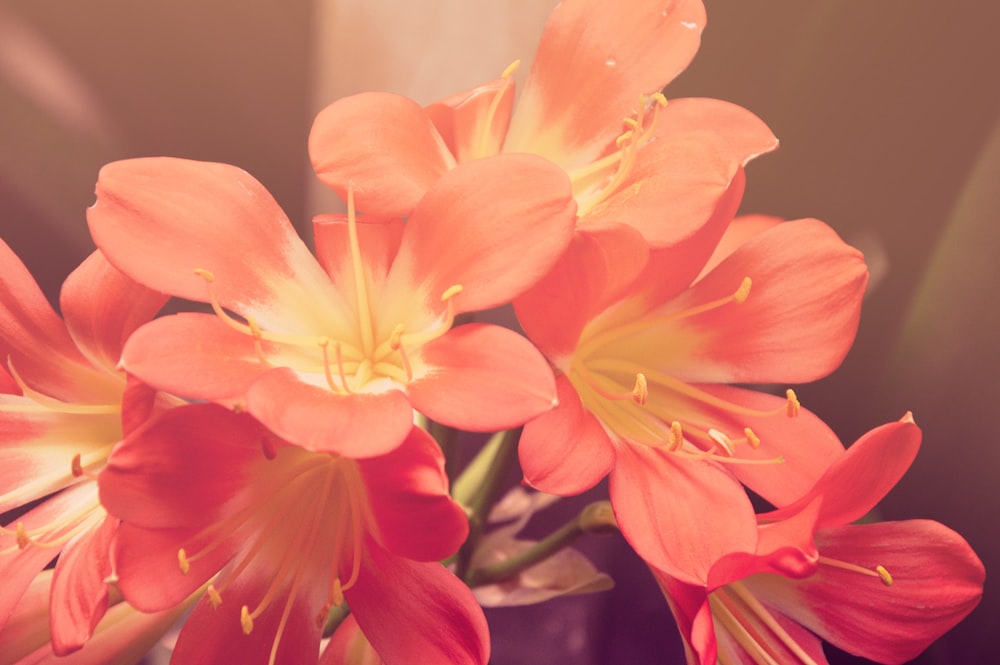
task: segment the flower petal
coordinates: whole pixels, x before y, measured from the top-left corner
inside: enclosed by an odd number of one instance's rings
[[[732,464],[727,468],[741,482],[775,506],[789,505],[808,493],[833,463],[845,454],[844,446],[828,426],[812,412],[802,408],[796,417],[790,419],[786,414],[787,400],[758,391],[723,385],[700,384],[693,387],[729,404],[731,408],[715,408],[703,402],[686,401],[682,420],[696,423],[704,429],[713,428],[735,439],[741,439],[748,426],[761,442],[758,448],[741,445],[737,448],[737,458],[761,462],[781,460],[772,464]],[[742,409],[758,412],[763,415],[747,415]]]
[[[211,286],[218,303],[245,316],[253,316],[262,328],[281,331],[312,332],[318,329],[337,330],[336,292],[272,196],[256,179],[235,166],[162,157],[127,160],[111,163],[101,169],[97,186],[97,201],[87,212],[92,238],[113,265],[150,289],[191,300],[209,302],[209,286],[194,270],[208,270],[215,276]]]
[[[719,240],[712,254],[707,261],[695,281],[699,280],[714,269],[719,263],[752,238],[784,222],[782,218],[766,215],[740,215],[733,220]]]
[[[398,95],[380,92],[367,92],[340,99],[327,107],[316,116],[309,138],[309,151],[313,166],[319,179],[346,200],[348,185],[352,187],[355,200],[360,210],[373,214],[400,217],[408,215],[434,182],[455,165],[454,159],[430,120],[416,102]]]
[[[868,274],[860,252],[843,243],[829,227],[816,220],[802,220],[779,225],[744,244],[689,290],[671,302],[664,310],[680,312],[733,295],[747,276],[753,281],[749,296],[742,304],[731,303],[679,321],[676,325],[697,342],[697,347],[671,369],[675,376],[690,381],[721,383],[803,382],[818,379],[837,367],[853,342]]]
[[[384,665],[384,662],[361,631],[355,616],[350,613],[338,626],[320,657],[319,665]]]
[[[421,291],[439,307],[439,297],[447,289],[458,283],[464,290],[454,300],[455,312],[480,310],[504,304],[530,287],[545,275],[569,244],[574,230],[576,208],[568,178],[564,172],[536,155],[499,155],[464,164],[443,176],[420,202],[408,221],[399,252],[390,273],[387,291],[409,299]]]
[[[267,371],[268,367],[262,364],[255,351],[252,337],[234,331],[212,315],[196,313],[182,313],[157,319],[142,327],[131,336],[123,352],[123,365],[128,372],[157,389],[192,399],[219,401],[242,398],[254,380]]]
[[[77,346],[91,363],[112,373],[116,372],[126,340],[139,326],[151,320],[165,303],[168,297],[138,284],[113,267],[99,251],[95,251],[65,279],[60,296],[60,307],[68,330]]]
[[[56,566],[52,583],[50,625],[53,652],[58,655],[66,655],[80,649],[89,640],[108,608],[108,585],[106,581],[113,571],[110,557],[112,539],[116,533],[119,521],[111,517],[105,517],[98,527],[76,537],[63,548]]]
[[[822,509],[818,522],[819,526],[846,524],[861,518],[877,505],[900,479],[916,457],[921,441],[921,432],[912,419],[908,417],[873,429],[848,448],[847,452],[835,460],[811,490],[799,500],[783,509],[766,514],[767,519],[783,519],[817,497],[823,497]]]
[[[856,655],[889,665],[908,662],[960,621],[980,602],[985,574],[982,563],[961,536],[939,523],[924,519],[826,528],[817,533],[817,543],[824,556],[872,569],[881,564],[892,574],[893,584],[887,588],[877,576],[869,577],[839,567],[823,566],[811,578],[795,581],[771,575],[752,577],[745,583],[764,601],[797,620],[829,642]]]
[[[444,469],[444,458],[439,446],[426,432],[414,426],[409,435],[397,449],[386,455],[359,460],[358,464],[368,490],[369,504],[377,525],[379,543],[392,553],[421,561],[439,561],[455,553],[465,540],[468,533],[468,520],[464,510],[448,495],[448,481]]]
[[[667,600],[685,644],[688,665],[717,665],[717,646],[713,620],[706,590],[700,586],[683,583],[658,570],[651,568],[655,578]]]
[[[645,239],[632,227],[620,224],[576,233],[569,247],[546,276],[534,287],[513,302],[519,321],[528,336],[544,354],[558,364],[558,359],[571,354],[586,323],[637,277],[650,254]]]
[[[468,324],[454,328],[441,337],[421,347],[418,363],[426,369],[418,373],[407,388],[414,407],[433,420],[462,429],[476,431],[496,431],[518,426],[555,405],[555,387],[552,372],[545,360],[528,340],[508,329],[488,324]]]
[[[702,0],[644,0],[630,3],[627,10],[602,0],[579,0],[559,4],[552,12],[546,24],[532,68],[513,118],[504,150],[516,152],[536,152],[569,169],[590,162],[621,133],[622,120],[632,114],[640,95],[659,91],[684,69],[695,55],[706,20]]]
[[[447,663],[451,665],[485,665],[489,659],[489,635],[485,617],[468,587],[440,564],[435,562],[416,562],[394,556],[369,540],[356,584],[345,592],[348,603],[362,630],[385,662],[424,665]]]
[[[707,584],[712,565],[724,555],[739,552],[754,552],[757,544],[757,527],[751,504],[741,486],[728,472],[717,465],[703,460],[680,459],[674,454],[640,445],[621,445],[619,449],[617,462],[611,473],[609,489],[612,505],[622,533],[638,554],[651,565],[684,582],[701,585]]]
[[[65,326],[48,302],[28,270],[12,250],[0,239],[0,339],[0,363],[6,368],[8,361],[30,386],[52,397],[73,401],[98,401],[115,393],[113,382],[93,368],[76,347]]]
[[[594,486],[610,472],[616,461],[616,450],[604,429],[594,416],[583,408],[578,395],[566,377],[560,375],[556,380],[558,407],[526,423],[517,449],[526,484],[548,493],[567,496],[579,494]]]
[[[384,454],[396,448],[408,435],[413,422],[410,402],[401,390],[391,389],[377,393],[337,394],[326,388],[304,383],[289,368],[276,368],[265,373],[252,385],[247,394],[247,410],[285,440],[312,451],[335,453],[350,458],[362,458]]]
[[[460,164],[475,158],[497,154],[501,148],[509,125],[514,103],[515,86],[504,79],[499,79],[435,102],[424,109],[451,152]],[[499,93],[501,98],[494,103]]]

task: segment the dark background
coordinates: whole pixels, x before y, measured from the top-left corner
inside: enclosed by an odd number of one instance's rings
[[[1000,602],[991,572],[1000,561],[1000,537],[995,526],[1000,502],[1000,453],[992,421],[1000,395],[995,378],[1000,369],[997,254],[1000,249],[1000,40],[994,39],[1000,4],[971,0],[771,0],[767,2],[708,3],[709,23],[698,58],[666,94],[725,98],[748,107],[766,120],[782,141],[781,150],[751,165],[744,209],[789,217],[820,217],[867,254],[874,276],[855,347],[841,369],[826,380],[796,389],[803,403],[826,419],[846,442],[910,409],[924,432],[924,446],[914,466],[880,508],[883,519],[929,518],[941,520],[964,535],[983,558],[990,577],[981,607],[917,661],[939,665],[989,662],[996,647]],[[332,205],[313,182],[304,145],[314,112],[337,96],[371,88],[398,91],[426,102],[495,76],[515,57],[529,58],[550,2],[468,0],[272,1],[214,0],[0,0],[0,232],[52,296],[67,273],[92,249],[83,220],[101,164],[125,157],[163,154],[238,164],[262,180],[301,229],[310,216]],[[572,662],[587,665],[679,662],[682,657],[668,611],[647,572],[616,538],[583,544],[619,583],[615,591],[587,599],[562,599],[527,610],[493,610],[495,665]]]

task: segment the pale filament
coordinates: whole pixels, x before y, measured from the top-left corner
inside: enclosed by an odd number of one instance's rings
[[[15,368],[10,357],[7,357],[7,366],[10,374],[26,399],[35,404],[0,404],[0,412],[13,413],[47,413],[49,412],[86,415],[100,415],[119,414],[121,409],[120,404],[89,404],[67,403],[38,392],[29,387]]]
[[[472,158],[488,157],[486,148],[490,135],[490,131],[500,104],[504,96],[511,85],[513,76],[519,68],[521,60],[517,59],[505,68],[501,75],[503,83],[494,95],[479,133],[476,138],[472,153]]]
[[[876,566],[875,569],[869,569],[858,565],[824,556],[818,556],[818,563],[861,574],[867,576],[877,578],[886,586],[891,586],[894,580],[891,574],[884,566],[880,565]]]
[[[658,121],[660,109],[666,107],[667,103],[666,97],[660,92],[650,96],[640,95],[640,107],[633,117],[626,118],[622,123],[628,128],[616,139],[616,150],[588,165],[569,173],[575,196],[579,204],[578,215],[582,216],[605,201],[617,192],[630,175],[635,165],[641,148],[651,140]],[[648,125],[644,125],[648,107],[652,103],[652,118]],[[586,193],[595,187],[599,189],[588,197]],[[598,177],[607,180],[602,184],[597,181]],[[603,175],[612,169],[615,170],[608,176]]]
[[[591,355],[597,350],[611,342],[619,341],[632,335],[648,332],[652,328],[658,328],[670,323],[714,310],[732,303],[737,305],[745,303],[751,291],[752,279],[748,276],[743,278],[737,289],[730,295],[699,305],[678,311],[666,311],[656,315],[640,317],[626,324],[607,328],[588,337],[580,344],[577,350],[577,355],[583,357]]]
[[[89,530],[99,524],[106,514],[101,510],[97,510],[97,505],[93,504],[83,509],[61,514],[53,521],[44,525],[30,529],[26,529],[22,521],[17,521],[14,529],[0,526],[0,533],[15,536],[16,546],[0,550],[0,556],[16,551],[25,549],[29,546],[55,549],[60,548],[79,534]]]

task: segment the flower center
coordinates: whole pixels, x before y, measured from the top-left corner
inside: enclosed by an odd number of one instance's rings
[[[742,305],[750,295],[751,281],[747,276],[730,296],[681,310],[659,310],[637,317],[630,312],[620,311],[596,319],[584,330],[567,374],[588,410],[595,414],[614,437],[634,443],[663,448],[678,455],[698,459],[710,458],[728,463],[774,463],[782,460],[749,460],[736,457],[739,445],[748,445],[756,450],[761,441],[750,427],[743,427],[740,433],[727,433],[713,427],[705,414],[720,411],[732,415],[757,418],[783,414],[792,417],[798,415],[799,403],[794,391],[787,390],[785,406],[769,411],[753,409],[730,402],[679,378],[670,372],[671,362],[678,363],[694,349],[694,340],[676,323],[719,308]]]
[[[217,278],[211,271],[200,268],[194,272],[204,279],[208,293],[208,301],[217,317],[231,328],[252,338],[256,356],[259,362],[268,367],[290,367],[306,382],[324,386],[337,394],[349,394],[369,390],[383,390],[387,379],[390,384],[405,384],[413,379],[415,372],[412,351],[446,333],[453,326],[455,314],[452,299],[462,293],[463,287],[457,284],[445,289],[439,297],[444,310],[431,320],[400,322],[380,334],[382,327],[377,325],[377,312],[370,297],[371,290],[358,235],[358,226],[354,205],[353,189],[348,187],[348,236],[354,301],[356,305],[358,326],[355,335],[348,339],[320,333],[313,335],[294,334],[265,330],[250,315],[242,322],[224,310],[215,294],[214,284]]]
[[[364,483],[356,463],[333,455],[305,451],[289,446],[277,448],[266,440],[262,446],[264,461],[261,470],[269,478],[269,491],[261,492],[250,504],[207,527],[191,543],[193,553],[182,547],[177,553],[178,567],[186,575],[192,566],[218,548],[227,545],[246,543],[205,591],[206,600],[214,608],[221,607],[229,586],[253,564],[257,570],[268,569],[271,578],[256,604],[240,606],[239,618],[244,634],[252,633],[257,619],[275,605],[281,606],[276,632],[272,642],[269,664],[274,664],[282,635],[299,591],[317,582],[323,568],[329,566],[329,583],[326,606],[317,609],[316,622],[322,625],[332,607],[344,603],[344,593],[355,584],[359,573],[365,526],[371,520]]]

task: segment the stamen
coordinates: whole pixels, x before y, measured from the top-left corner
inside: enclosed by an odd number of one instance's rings
[[[635,402],[640,405],[646,404],[648,397],[648,387],[646,378],[643,373],[637,373],[636,378],[635,385],[632,392],[632,396]]]
[[[786,413],[789,418],[793,418],[799,415],[801,405],[794,390],[790,389],[786,389],[786,397],[787,401],[786,408]]]
[[[734,303],[741,304],[745,302],[749,295],[752,284],[752,279],[748,276],[743,279],[739,287],[733,296]]]
[[[489,140],[490,131],[500,104],[511,84],[513,75],[518,71],[521,61],[516,59],[504,69],[501,75],[503,83],[494,95],[489,107],[480,132],[476,139],[472,154],[474,158],[487,156],[486,151],[486,147]]]
[[[67,413],[89,415],[116,414],[120,413],[120,404],[82,404],[66,403],[38,392],[29,387],[15,368],[9,354],[7,360],[7,366],[11,377],[21,391],[22,396],[35,403],[37,407],[25,404],[14,405],[10,404],[0,405],[0,412],[26,413],[37,412],[46,412]]]
[[[389,343],[391,349],[398,352],[403,365],[407,381],[412,381],[413,375],[411,366],[406,352],[402,344],[402,336],[405,330],[404,324],[400,323],[395,326],[391,333]]]
[[[624,144],[628,142],[633,138],[634,134],[634,130],[627,130],[616,138],[615,144],[619,149]]]
[[[675,452],[681,448],[684,440],[682,427],[679,421],[673,421],[670,426],[669,441],[668,451]]]
[[[244,634],[248,635],[252,633],[254,626],[253,620],[250,615],[249,610],[247,605],[243,605],[241,608],[240,620],[242,629]]]
[[[71,472],[74,477],[78,478],[84,475],[84,471],[82,467],[81,460],[81,453],[76,453],[73,457],[71,463]]]
[[[18,521],[16,524],[16,540],[18,549],[24,550],[28,545],[31,542],[26,532],[24,525],[22,521]]]
[[[190,569],[190,564],[186,552],[184,548],[180,548],[177,553],[178,563],[180,569],[182,573],[186,575]]]
[[[356,295],[358,307],[358,318],[360,323],[363,348],[365,357],[370,357],[375,348],[371,306],[368,298],[366,277],[360,249],[352,183],[348,183],[347,197],[348,217],[348,228]]]
[[[210,584],[206,590],[207,599],[209,603],[213,609],[217,609],[221,605],[222,601],[221,595],[219,593],[216,589],[213,584]]]
[[[727,435],[720,431],[715,429],[709,429],[707,433],[709,437],[718,445],[716,446],[723,451],[727,457],[732,457],[734,454],[733,444]]]
[[[747,440],[753,449],[758,449],[761,444],[761,441],[757,435],[753,431],[750,427],[745,427],[744,432]]]
[[[818,563],[865,575],[871,577],[878,577],[885,586],[892,586],[894,580],[888,570],[883,565],[877,565],[874,570],[870,569],[851,563],[820,555],[818,558]]]
[[[253,337],[254,349],[259,361],[266,366],[273,367],[271,363],[268,362],[264,353],[262,344],[263,332],[253,317],[247,317],[247,324]]]
[[[332,593],[332,601],[333,605],[339,607],[344,603],[343,586],[338,576],[333,581],[331,593]]]
[[[460,284],[454,284],[445,290],[440,297],[441,302],[447,303],[454,297],[460,294],[463,290],[463,286]]]

